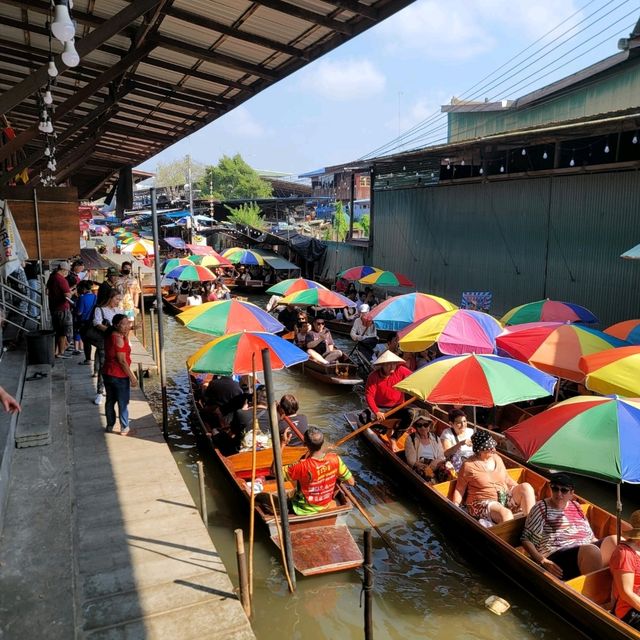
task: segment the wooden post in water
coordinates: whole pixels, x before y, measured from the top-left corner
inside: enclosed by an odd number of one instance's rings
[[[282,465],[282,454],[280,444],[280,437],[273,383],[270,354],[269,349],[264,348],[262,352],[263,369],[269,410],[269,418],[272,441],[272,447],[280,513],[282,532],[280,543],[284,553],[292,588],[295,589],[296,581],[287,507],[287,500]]]
[[[364,634],[365,640],[373,640],[372,597],[373,583],[374,583],[373,574],[372,541],[372,530],[367,528],[364,532],[364,572],[363,583],[364,605]]]
[[[138,384],[140,389],[144,394],[144,380],[143,382],[144,374],[142,364],[139,362],[137,366],[138,382]]]
[[[201,516],[205,526],[208,526],[208,513],[206,501],[205,484],[203,464],[202,461],[197,461],[198,478],[199,488],[200,506]]]
[[[251,616],[251,600],[249,590],[246,559],[244,547],[243,534],[242,529],[236,529],[234,532],[235,536],[237,560],[239,580],[240,600],[247,616]]]
[[[144,302],[144,298],[142,286],[142,281],[139,267],[137,277],[139,289],[140,290],[139,297],[140,315],[141,327],[142,343],[145,349],[147,348],[146,329],[145,323]]]
[[[150,330],[151,354],[154,361],[157,365],[156,350],[155,337],[156,333],[155,326],[155,311],[152,306],[149,311],[150,319]]]

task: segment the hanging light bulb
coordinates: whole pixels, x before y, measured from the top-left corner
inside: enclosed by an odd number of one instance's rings
[[[527,154],[526,149],[524,148],[522,148],[521,154],[522,156],[526,156]]]
[[[49,146],[47,146],[44,151],[44,155],[48,157],[51,155],[51,150]]]
[[[52,161],[49,161],[47,164],[48,169],[52,171],[54,170],[54,165]]]
[[[632,139],[632,144],[636,145],[637,143],[638,145],[638,136],[636,135],[634,135]]]
[[[43,101],[45,105],[50,106],[53,102],[53,98],[50,90],[48,88],[47,90],[43,96]]]
[[[465,161],[464,158],[461,162],[461,166],[465,166]]]
[[[500,173],[504,173],[505,169],[503,165],[501,165],[500,168]]]
[[[78,66],[80,58],[76,50],[73,38],[64,43],[64,50],[61,55],[62,62],[68,67],[71,68]]]
[[[48,75],[52,78],[55,78],[58,74],[58,70],[53,59],[51,57],[49,60],[47,71]]]
[[[604,153],[607,154],[610,152],[610,148],[608,144],[606,144],[604,149]]]
[[[480,175],[483,175],[484,172],[482,167],[480,167],[479,172]]]
[[[54,17],[53,21],[51,24],[51,34],[63,44],[75,37],[75,26],[70,17],[69,12],[68,0],[55,0]]]
[[[569,166],[573,167],[574,165],[575,167],[575,161],[573,157],[572,157],[569,163]]]
[[[41,120],[38,125],[38,130],[43,133],[47,132],[46,131],[46,122],[45,120]]]
[[[451,167],[449,162],[446,167],[448,171],[449,170],[450,170]]]
[[[545,151],[542,156],[544,160],[547,160],[548,159],[548,155],[546,151]]]
[[[47,119],[45,127],[44,132],[48,134],[53,133],[54,130],[53,127],[52,121],[49,119]]]

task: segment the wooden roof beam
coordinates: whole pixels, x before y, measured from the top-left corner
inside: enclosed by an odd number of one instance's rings
[[[280,78],[276,73],[261,66],[246,62],[228,55],[223,54],[216,51],[183,42],[183,41],[161,35],[156,40],[158,46],[186,55],[231,68],[271,81],[275,81]]]
[[[282,0],[254,0],[255,4],[261,5],[291,16],[297,17],[308,22],[325,27],[336,32],[351,36],[354,35],[354,30],[352,25],[303,8]]]
[[[377,22],[379,19],[379,13],[377,9],[371,6],[362,4],[356,0],[322,0],[325,2],[339,8],[362,16]]]
[[[165,145],[173,140],[177,141],[177,137],[164,134],[146,129],[141,129],[111,122],[105,127],[105,133],[114,133],[129,137],[136,138],[142,140],[159,142]]]
[[[136,2],[128,5],[117,14],[98,27],[85,38],[77,40],[76,49],[81,59],[119,32],[125,27],[152,8],[157,4],[158,0],[136,0]],[[19,104],[26,98],[45,85],[49,78],[47,71],[47,65],[43,65],[33,74],[7,92],[0,96],[0,115],[4,114]],[[67,68],[62,61],[60,53],[54,59],[60,73],[64,72]]]

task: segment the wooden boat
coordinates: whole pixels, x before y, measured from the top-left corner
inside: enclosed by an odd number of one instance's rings
[[[341,361],[329,364],[324,364],[309,360],[300,365],[305,373],[311,377],[327,384],[340,385],[348,385],[353,386],[364,382],[358,373],[358,366],[352,359],[345,362]]]
[[[352,328],[353,322],[344,320],[329,319],[325,319],[325,324],[328,329],[337,334],[349,336]],[[384,342],[393,332],[386,330],[380,329],[376,331],[380,342]]]
[[[363,557],[345,521],[353,508],[339,488],[335,496],[337,506],[312,515],[289,515],[289,522],[294,564],[297,571],[306,576],[330,573],[357,568],[363,564]],[[208,424],[194,393],[197,383],[190,375],[191,394],[197,418],[197,425],[212,447],[214,454],[248,506],[250,499],[251,465],[252,451],[225,456],[216,444],[216,431]],[[280,540],[275,516],[263,508],[260,498],[265,496],[269,505],[268,494],[277,492],[276,483],[270,471],[273,460],[272,449],[265,449],[257,452],[256,478],[263,478],[263,488],[255,503],[256,517],[267,526],[272,542],[280,549]],[[298,461],[306,451],[305,447],[284,447],[282,454],[283,465]],[[296,488],[287,481],[286,491],[292,491]]]
[[[177,315],[181,313],[188,307],[185,306],[179,306],[176,304],[177,294],[164,294],[163,292],[162,298],[165,309],[170,315]]]
[[[640,639],[640,633],[609,613],[612,579],[608,567],[564,582],[544,570],[528,556],[520,543],[525,518],[516,516],[513,520],[486,528],[451,501],[456,480],[432,485],[428,483],[387,446],[377,433],[368,428],[363,434],[367,440],[386,461],[401,482],[411,486],[412,492],[417,493],[446,518],[449,524],[447,530],[461,538],[466,547],[476,549],[488,565],[502,572],[591,638],[624,639]],[[599,538],[616,533],[616,516],[577,496],[578,502],[590,523],[595,535]],[[534,471],[520,465],[505,455],[501,454],[510,475],[518,482],[530,482],[538,499],[551,495],[548,480]],[[357,413],[345,415],[349,426],[353,430],[358,428]],[[623,530],[630,525],[623,523]]]

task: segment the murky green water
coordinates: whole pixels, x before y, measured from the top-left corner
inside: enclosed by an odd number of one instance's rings
[[[374,537],[375,576],[374,607],[375,637],[406,640],[411,638],[466,639],[574,639],[578,633],[496,570],[482,563],[482,550],[466,548],[447,531],[448,523],[402,489],[386,472],[380,459],[364,442],[356,440],[344,446],[343,457],[357,479],[356,494],[395,547],[391,550]],[[253,628],[259,640],[363,638],[363,610],[360,606],[361,571],[308,578],[298,578],[296,594],[289,595],[278,552],[258,522],[256,532]],[[248,540],[248,509],[215,463],[205,442],[199,442],[193,428],[185,364],[186,357],[211,338],[185,329],[170,317],[165,317],[165,334],[169,389],[170,444],[194,499],[198,500],[196,461],[203,459],[207,478],[207,497],[211,535],[234,584],[238,584],[233,529],[242,528]],[[293,391],[309,421],[324,427],[329,438],[335,440],[347,433],[341,415],[360,406],[357,394],[351,391],[343,392],[308,379],[297,370],[275,372],[276,395]],[[611,509],[614,505],[616,492],[584,481],[579,488],[580,493]],[[512,605],[508,613],[498,618],[484,607],[484,600],[493,593],[507,599]],[[146,392],[156,411],[161,413],[157,380],[147,381]],[[350,523],[359,544],[367,523],[355,511]],[[625,514],[637,506],[630,499],[625,499]]]

